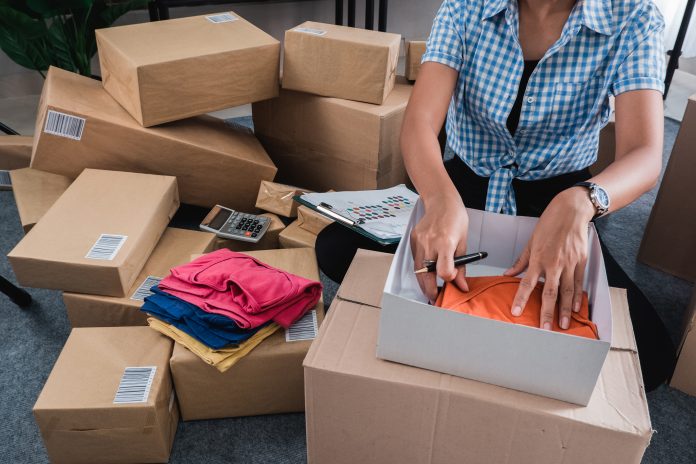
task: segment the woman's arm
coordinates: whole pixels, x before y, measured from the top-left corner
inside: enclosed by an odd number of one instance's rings
[[[404,117],[401,135],[401,148],[407,170],[425,206],[425,215],[413,230],[411,238],[415,267],[420,268],[424,259],[437,260],[437,275],[447,281],[454,281],[462,290],[467,290],[463,268],[455,269],[453,261],[454,255],[465,253],[468,219],[462,201],[444,167],[438,139],[456,85],[458,74],[453,68],[435,62],[427,62],[422,65]],[[422,290],[433,302],[437,296],[435,273],[418,275]]]

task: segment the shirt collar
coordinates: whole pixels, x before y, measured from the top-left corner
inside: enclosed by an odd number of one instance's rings
[[[485,3],[482,18],[485,20],[489,19],[495,16],[501,12],[508,7],[509,0],[488,0],[483,3]]]

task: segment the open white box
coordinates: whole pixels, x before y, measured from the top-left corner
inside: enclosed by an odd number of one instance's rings
[[[600,341],[473,316],[429,305],[416,280],[410,242],[410,231],[425,211],[420,201],[414,209],[407,231],[398,248],[385,285],[382,302],[377,353],[379,358],[463,377],[582,405],[588,404],[611,344],[612,321],[609,289],[599,239],[593,225],[589,227],[589,252],[584,287],[588,295],[591,318],[598,327]],[[478,265],[467,265],[467,275],[490,275],[491,271],[505,269],[512,265],[527,243],[537,222],[536,218],[518,217],[467,209],[469,217],[468,252],[487,251],[489,257]]]

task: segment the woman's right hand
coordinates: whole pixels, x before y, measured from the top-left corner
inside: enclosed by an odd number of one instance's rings
[[[463,291],[469,291],[465,278],[465,267],[454,267],[454,257],[465,255],[468,229],[468,216],[460,197],[456,197],[426,205],[426,213],[411,232],[410,240],[414,261],[415,270],[424,267],[423,260],[433,260],[437,261],[436,273],[425,273],[417,275],[420,286],[425,295],[433,302],[437,299],[437,288],[436,277],[438,276],[447,282],[453,282]]]

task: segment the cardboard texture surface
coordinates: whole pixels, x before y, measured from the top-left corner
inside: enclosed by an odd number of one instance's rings
[[[33,140],[33,138],[29,136],[5,135],[0,135],[0,170],[13,170],[28,167],[30,162]]]
[[[174,351],[170,362],[183,419],[190,420],[296,412],[304,411],[304,384],[302,363],[312,341],[286,342],[284,330],[280,330],[265,340],[255,349],[226,372],[221,373],[182,346],[175,344]],[[293,249],[289,250],[270,250],[247,252],[252,256],[270,265],[313,280],[320,280],[314,251],[310,249]],[[320,299],[316,307],[318,325],[323,319],[323,303]]]
[[[280,248],[279,236],[285,228],[285,224],[277,215],[269,213],[265,213],[258,216],[267,217],[271,219],[271,224],[261,239],[256,244],[237,240],[233,240],[217,237],[214,246],[214,250],[225,248],[235,251],[247,251],[273,249]]]
[[[309,464],[376,463],[449,464],[455,462],[478,464],[513,462],[517,464],[583,464],[590,463],[639,464],[652,435],[652,430],[637,357],[630,330],[631,324],[624,292],[612,288],[611,296],[614,307],[615,331],[614,339],[624,341],[630,349],[618,348],[610,351],[593,397],[586,408],[479,382],[381,360],[375,356],[381,309],[337,297],[305,360],[306,408],[308,459]],[[364,282],[377,281],[366,294],[368,300],[373,300],[376,287],[385,279],[391,256],[362,251],[356,257],[343,284],[356,288],[361,284],[352,280],[359,276]]]
[[[405,76],[408,80],[413,81],[417,80],[417,78],[421,65],[421,59],[426,50],[426,41],[406,41],[406,53]]]
[[[313,22],[309,21],[285,32],[282,88],[319,95],[382,105],[394,86],[399,55],[401,35]]]
[[[408,181],[400,150],[399,139],[404,112],[413,87],[400,81],[383,104],[379,106],[333,98],[320,97],[304,93],[282,90],[279,97],[252,105],[255,132],[278,167],[278,181],[298,185],[317,191],[365,190],[390,187]]]
[[[21,286],[55,289],[74,292],[123,297],[137,277],[179,205],[176,182],[174,177],[86,169],[72,184],[33,228],[7,256]],[[102,234],[125,237],[125,239],[101,240]],[[86,257],[94,250],[93,258]],[[103,245],[98,249],[94,248],[98,244]]]
[[[60,464],[162,463],[168,461],[179,417],[168,364],[172,349],[172,341],[146,327],[82,328],[72,331],[33,409],[34,416],[41,432],[51,463]],[[113,404],[125,367],[157,367],[146,402],[127,404]]]
[[[309,231],[302,228],[297,220],[296,220],[285,228],[279,235],[279,241],[281,248],[314,248],[316,241],[317,235]]]
[[[325,227],[334,222],[333,220],[301,204],[298,208],[298,226],[307,231],[316,235],[320,233]]]
[[[294,201],[293,196],[300,195],[311,191],[288,185],[266,181],[262,181],[259,190],[256,202],[256,207],[268,212],[275,213],[279,215],[292,218],[297,216],[297,210],[298,204]]]
[[[683,335],[676,367],[670,385],[692,396],[696,396],[696,296],[696,289],[692,295],[691,301],[685,315]]]
[[[132,299],[136,292],[148,277],[165,278],[169,273],[171,268],[190,262],[190,256],[195,253],[205,253],[212,250],[215,240],[215,235],[211,233],[173,228],[167,228],[139,274],[124,297],[112,297],[77,293],[63,292],[63,296],[68,318],[73,328],[78,327],[139,326],[147,326],[146,315],[139,310],[143,303],[143,298]]]
[[[30,168],[11,170],[10,175],[13,187],[13,192],[21,224],[25,233],[31,229],[71,184],[71,180],[67,177]]]
[[[460,376],[582,405],[589,401],[612,342],[612,321],[609,289],[599,239],[593,226],[588,229],[588,256],[583,287],[588,294],[592,320],[597,326],[599,341],[591,339],[478,317],[429,305],[418,284],[415,274],[410,242],[410,232],[425,211],[420,201],[413,210],[409,225],[397,250],[384,290],[380,315],[380,330],[377,354],[380,358]],[[499,275],[513,264],[527,244],[537,222],[537,218],[519,217],[468,209],[469,231],[467,239],[467,250],[488,251],[488,257],[481,263],[467,266],[467,275]],[[456,353],[471,353],[461,357]]]
[[[45,82],[39,107],[31,166],[35,168],[63,175],[74,180],[84,168],[91,168],[176,176],[182,202],[209,208],[218,203],[242,211],[253,211],[260,181],[273,179],[276,169],[260,143],[248,129],[228,126],[223,121],[207,116],[196,117],[146,130],[137,124],[123,108],[107,94],[97,81],[52,67]],[[80,140],[46,132],[49,111],[76,116],[84,119]]]
[[[696,160],[693,155],[696,144],[696,95],[692,95],[689,100],[680,128],[649,219],[642,240],[638,255],[638,260],[648,265],[692,282],[696,281],[696,206],[694,201],[684,201],[694,196],[694,183],[693,178],[696,171]]]
[[[278,93],[280,42],[232,12],[225,12],[232,21],[212,22],[216,15],[198,16],[130,25],[97,30],[96,36],[104,88],[142,125],[146,127],[275,97]]]

